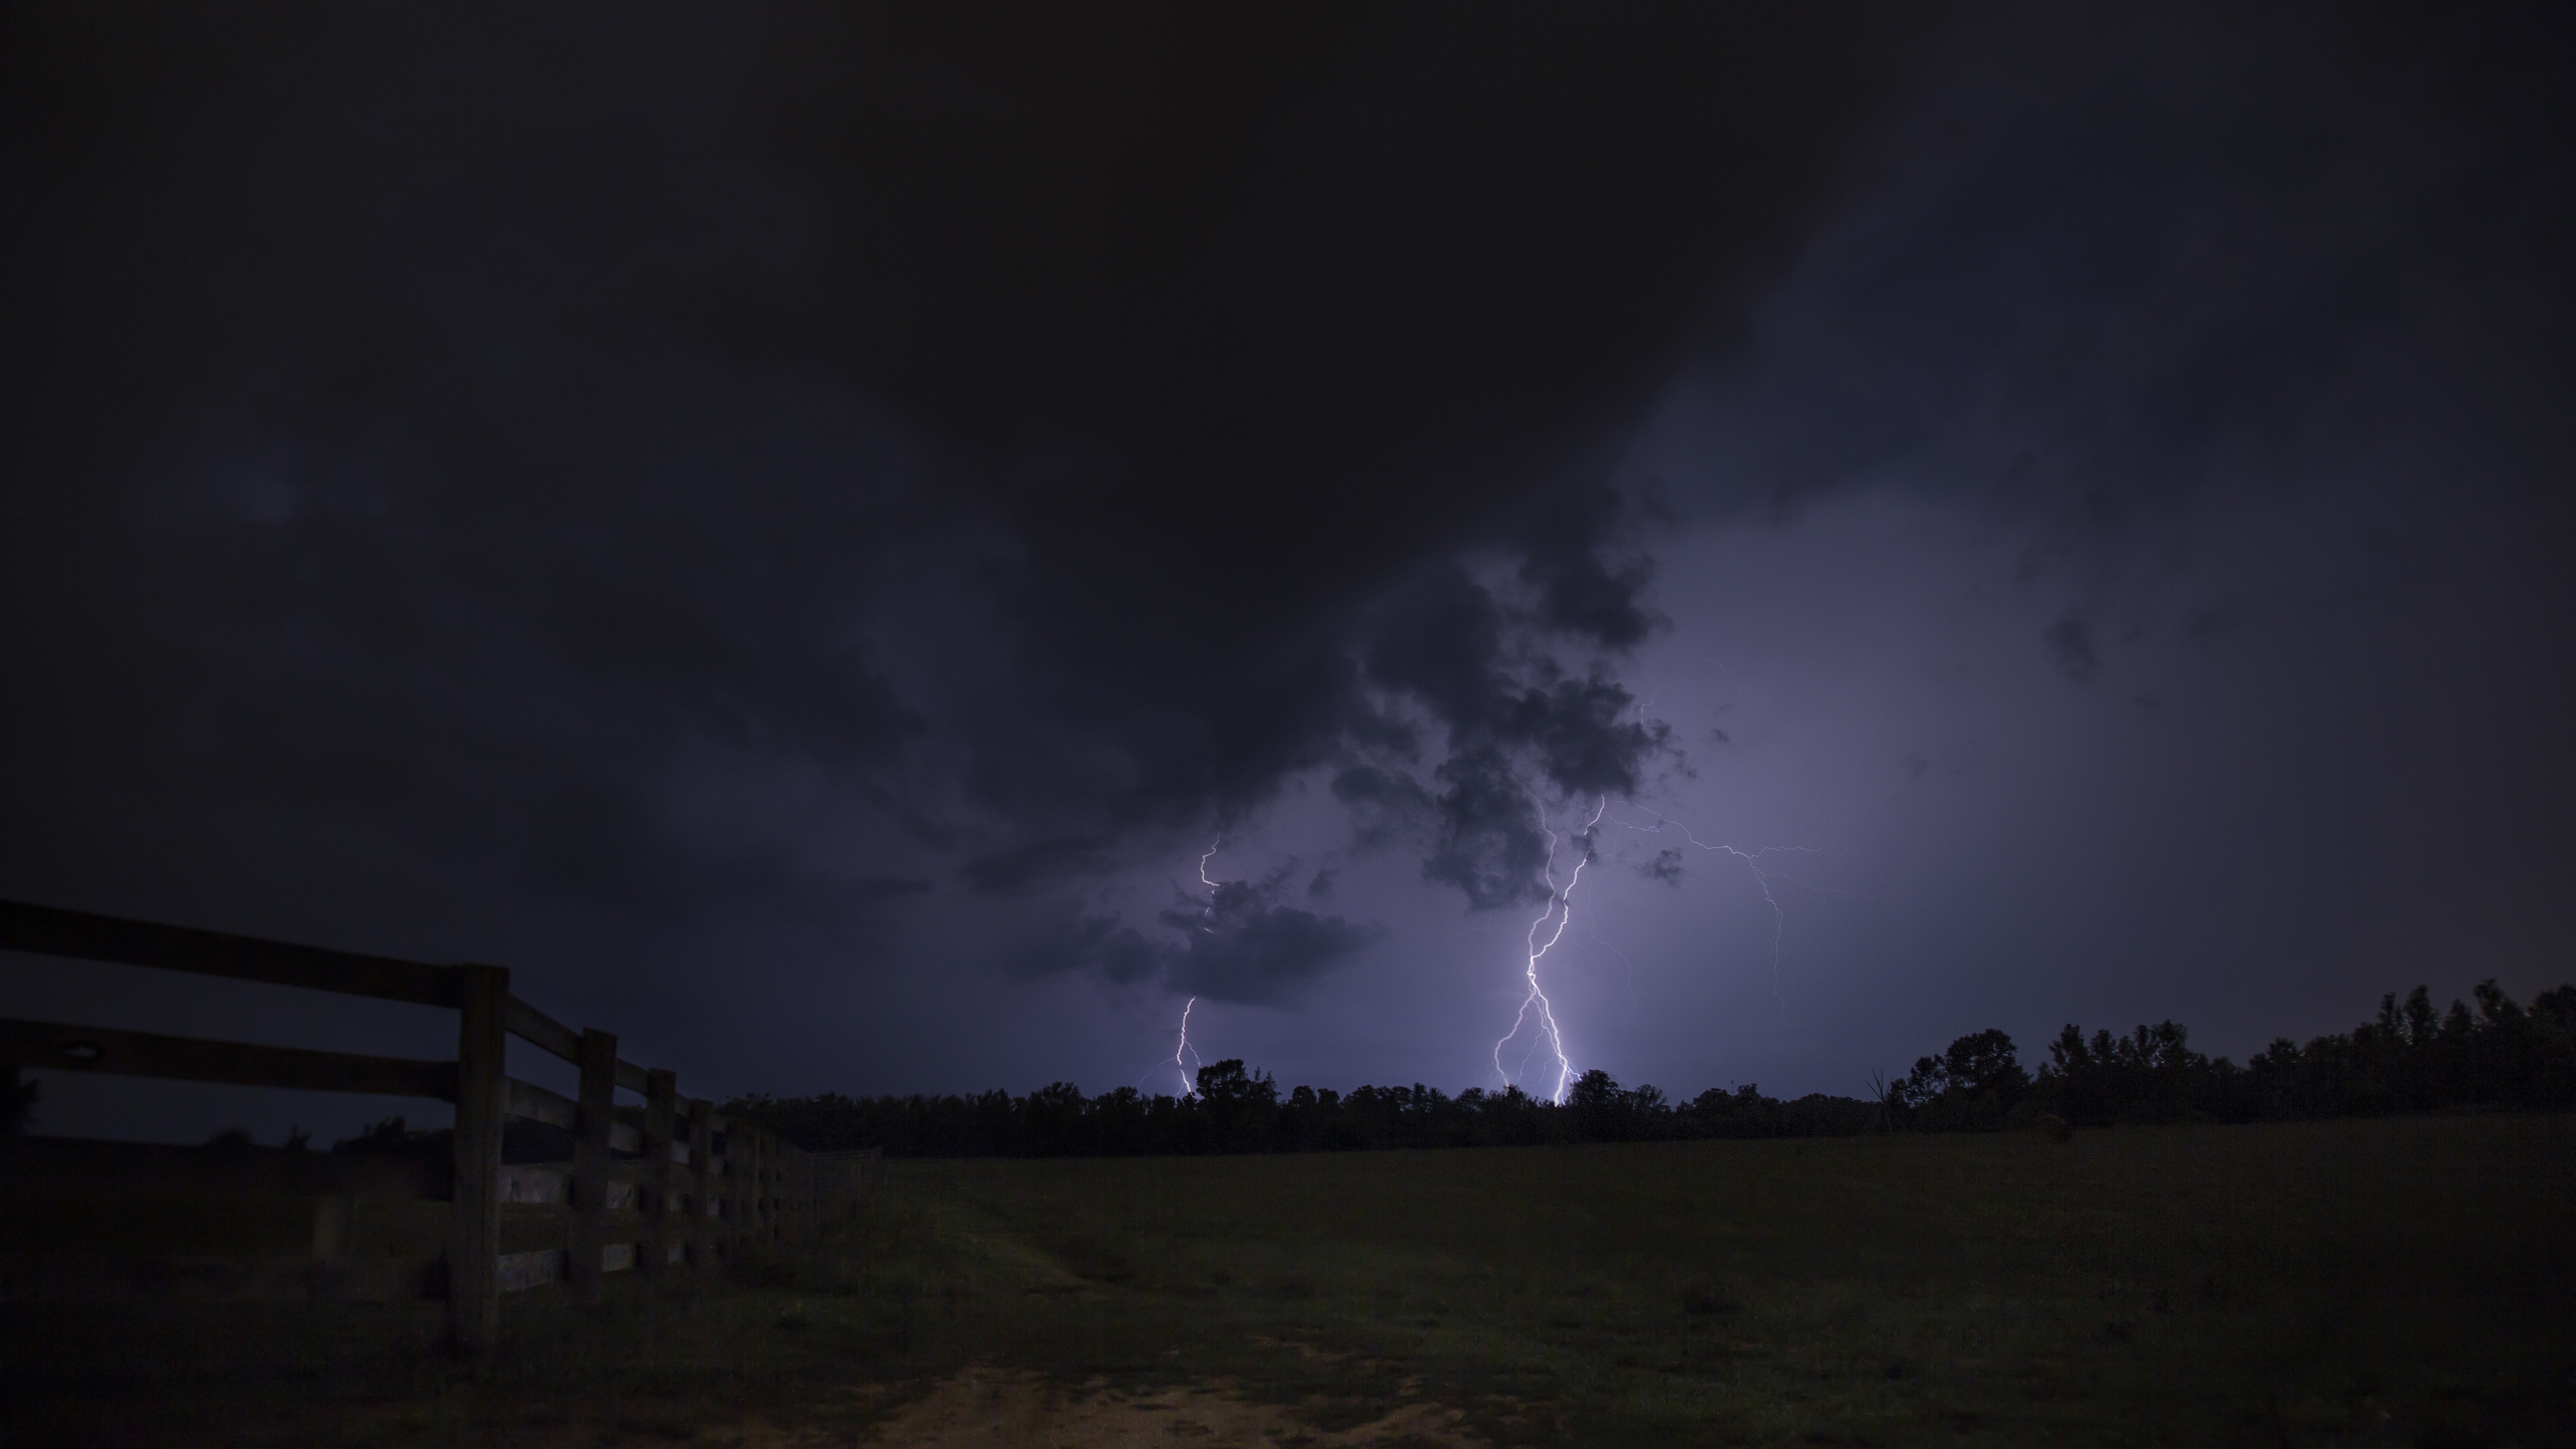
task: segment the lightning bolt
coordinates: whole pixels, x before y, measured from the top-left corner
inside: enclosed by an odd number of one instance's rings
[[[1189,1042],[1188,1025],[1196,1002],[1194,995],[1186,1002],[1179,1028],[1178,1041],[1172,1061],[1182,1085],[1182,1098],[1187,1099],[1196,1095],[1193,1065],[1200,1064],[1199,1055]],[[1202,914],[1202,931],[1214,935],[1214,928],[1211,923],[1220,885],[1207,875],[1208,862],[1221,850],[1223,842],[1221,835],[1200,858],[1198,875],[1210,892],[1209,902]]]
[[[1189,1017],[1195,1005],[1194,995],[1187,1003],[1181,1020],[1178,1045],[1172,1060],[1183,1084],[1183,1095],[1185,1099],[1196,1095],[1194,1076],[1190,1066],[1183,1064],[1185,1054],[1194,1064],[1198,1059],[1198,1055],[1189,1043],[1188,1036]]]
[[[1596,926],[1586,932],[1594,944],[1608,951],[1622,961],[1626,974],[1626,988],[1633,1016],[1638,1008],[1634,962],[1625,952],[1601,937]]]
[[[1205,923],[1212,917],[1220,884],[1207,877],[1207,863],[1222,847],[1221,835],[1211,846],[1210,850],[1202,855],[1199,862],[1199,879],[1209,888],[1210,894],[1209,906],[1203,911],[1203,931],[1213,935],[1214,927]]]
[[[1687,843],[1706,851],[1728,854],[1740,860],[1755,879],[1775,919],[1771,942],[1771,974],[1775,1000],[1786,1010],[1785,1000],[1780,987],[1780,969],[1785,926],[1785,911],[1773,888],[1775,879],[1810,890],[1826,890],[1764,865],[1765,859],[1776,854],[1821,854],[1823,848],[1800,846],[1765,846],[1750,851],[1734,846],[1699,841],[1686,824],[1646,807],[1640,807],[1657,822],[1647,827],[1614,818],[1614,822],[1639,833],[1661,834],[1667,824],[1680,831]]]
[[[1531,1048],[1533,1054],[1542,1041],[1554,1054],[1559,1075],[1549,1100],[1562,1106],[1573,1075],[1571,1063],[1564,1050],[1562,1035],[1539,977],[1539,962],[1558,943],[1571,919],[1573,894],[1590,859],[1589,836],[1606,812],[1606,795],[1577,838],[1587,841],[1583,858],[1578,860],[1562,893],[1556,889],[1552,872],[1558,837],[1546,824],[1544,806],[1540,810],[1542,830],[1548,835],[1549,849],[1542,875],[1550,894],[1540,916],[1532,921],[1526,940],[1525,978],[1529,987],[1510,1031],[1495,1044],[1494,1059],[1498,1077],[1509,1087],[1513,1075],[1503,1066],[1502,1051],[1527,1023],[1535,1004],[1541,1028]],[[1542,943],[1538,935],[1553,919],[1555,928]]]

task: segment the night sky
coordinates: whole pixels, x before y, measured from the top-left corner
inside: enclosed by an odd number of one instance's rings
[[[709,1094],[1166,1090],[1184,1003],[1205,1060],[1239,1056],[1291,1083],[1499,1086],[1496,1044],[1527,992],[1523,942],[1579,861],[1571,924],[1539,967],[1575,1067],[1684,1092],[1755,1081],[1772,1094],[1866,1092],[1871,1073],[2000,1025],[2026,1060],[2067,1021],[2121,1029],[2171,1017],[2240,1062],[2274,1038],[2338,1030],[2428,982],[2439,998],[2576,978],[2576,39],[2564,10],[2346,5],[1294,7],[9,5],[0,31],[0,896],[436,961],[514,967],[520,993]],[[450,1013],[107,967],[0,957],[0,1014],[320,1047],[453,1049]],[[443,1108],[47,1076],[37,1128],[190,1140],[230,1124],[434,1122]],[[1544,1095],[1555,1066],[1527,1027],[1499,1054]]]

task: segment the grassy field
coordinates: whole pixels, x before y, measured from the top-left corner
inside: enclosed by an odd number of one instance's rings
[[[1232,1158],[901,1163],[866,1211],[809,1254],[747,1267],[735,1282],[672,1295],[622,1283],[607,1311],[587,1314],[541,1290],[511,1304],[506,1349],[481,1381],[423,1353],[436,1308],[10,1308],[3,1429],[9,1442],[605,1443],[2218,1444],[2576,1444],[2576,1129],[2565,1119],[2480,1117],[2082,1132],[2066,1143],[2024,1134]]]

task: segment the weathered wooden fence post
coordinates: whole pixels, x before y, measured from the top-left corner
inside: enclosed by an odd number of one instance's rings
[[[783,1247],[792,1242],[792,1205],[789,1194],[796,1149],[782,1138],[773,1135],[770,1139],[770,1226],[772,1239]]]
[[[753,1126],[743,1133],[748,1169],[748,1191],[741,1230],[751,1247],[758,1251],[768,1248],[768,1203],[770,1160],[766,1133]]]
[[[685,1253],[691,1271],[702,1274],[714,1268],[709,1216],[715,1191],[715,1165],[712,1159],[711,1104],[695,1098],[689,1099],[689,1166],[691,1177],[686,1198],[688,1220]]]
[[[783,1244],[783,1181],[787,1158],[785,1144],[774,1135],[767,1135],[765,1139],[764,1166],[764,1232],[767,1240],[774,1245]]]
[[[756,1220],[758,1149],[756,1129],[737,1119],[729,1124],[726,1148],[727,1199],[725,1203],[727,1256],[739,1263],[744,1250],[755,1245],[751,1226]]]
[[[782,1243],[794,1244],[803,1242],[801,1220],[801,1202],[798,1185],[805,1155],[791,1144],[782,1143],[778,1192],[779,1216],[779,1232]]]
[[[457,968],[460,985],[460,1025],[453,1140],[453,1182],[447,1268],[450,1336],[455,1345],[480,1363],[488,1361],[497,1342],[499,1318],[500,1177],[505,1096],[505,1052],[509,973],[506,968],[470,965]]]
[[[719,1267],[738,1260],[738,1229],[740,1192],[741,1140],[738,1125],[719,1114],[711,1117],[711,1163],[715,1175],[710,1214],[713,1242],[712,1262]]]
[[[765,1137],[765,1231],[772,1244],[784,1246],[787,1241],[785,1183],[792,1150],[779,1136],[772,1134]]]
[[[803,1240],[799,1228],[796,1182],[804,1158],[801,1150],[782,1141],[782,1148],[779,1185],[780,1236],[783,1243],[794,1243]]]
[[[822,1226],[821,1207],[821,1160],[809,1153],[800,1156],[798,1187],[800,1194],[799,1234],[808,1240],[816,1235]]]
[[[725,1262],[739,1262],[742,1243],[742,1226],[746,1187],[744,1175],[747,1161],[747,1132],[740,1122],[727,1119],[722,1136],[722,1146],[716,1157],[717,1170],[721,1177],[717,1202],[715,1229],[718,1255]]]
[[[581,1302],[594,1305],[601,1301],[604,1243],[617,1058],[617,1037],[596,1029],[584,1029],[581,1041],[580,1082],[570,1192],[571,1221],[568,1235],[571,1285]]]
[[[790,1233],[788,1218],[787,1179],[792,1166],[794,1149],[782,1139],[773,1136],[770,1179],[770,1229],[773,1239],[783,1245],[789,1241]]]
[[[646,1111],[642,1143],[645,1153],[645,1169],[638,1193],[646,1198],[643,1242],[638,1246],[639,1269],[656,1279],[667,1278],[671,1271],[671,1248],[682,1240],[677,1229],[682,1220],[673,1202],[677,1175],[671,1155],[675,1142],[676,1093],[674,1071],[653,1068],[647,1072]]]

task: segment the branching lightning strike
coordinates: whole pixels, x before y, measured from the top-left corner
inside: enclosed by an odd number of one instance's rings
[[[1785,999],[1780,990],[1780,968],[1786,913],[1773,888],[1775,880],[1812,890],[1823,890],[1763,864],[1766,857],[1776,854],[1800,853],[1813,855],[1823,853],[1819,847],[1797,846],[1766,846],[1750,851],[1731,845],[1700,842],[1686,824],[1640,805],[1657,823],[1647,827],[1614,818],[1614,822],[1638,833],[1661,834],[1667,824],[1680,831],[1687,843],[1706,851],[1731,855],[1743,862],[1756,881],[1775,919],[1771,945],[1771,973],[1775,1000],[1786,1010]]]
[[[1510,1031],[1494,1045],[1494,1061],[1498,1077],[1509,1087],[1513,1074],[1503,1066],[1502,1051],[1529,1020],[1533,1003],[1537,1008],[1541,1027],[1532,1052],[1542,1040],[1556,1058],[1557,1079],[1549,1100],[1562,1105],[1574,1075],[1552,1007],[1539,979],[1539,962],[1561,939],[1572,915],[1572,898],[1585,866],[1591,862],[1591,834],[1607,810],[1605,795],[1577,839],[1584,841],[1585,849],[1562,892],[1556,890],[1552,867],[1559,837],[1546,826],[1543,806],[1540,823],[1548,838],[1549,849],[1542,876],[1550,891],[1541,915],[1533,921],[1528,932],[1525,977],[1529,988]],[[1537,937],[1553,918],[1556,927],[1542,944]]]
[[[1188,1022],[1196,1001],[1194,996],[1187,1001],[1180,1026],[1179,1039],[1173,1062],[1183,1084],[1182,1095],[1185,1099],[1196,1096],[1195,1073],[1192,1066],[1184,1064],[1184,1055],[1188,1057],[1191,1063],[1197,1063],[1198,1055],[1188,1040]]]
[[[1190,1017],[1195,1006],[1195,996],[1191,996],[1185,1005],[1179,1028],[1178,1043],[1172,1060],[1182,1085],[1182,1098],[1196,1097],[1195,1066],[1202,1063],[1189,1041],[1188,1031]],[[1202,931],[1213,935],[1216,928],[1211,924],[1220,885],[1207,875],[1207,864],[1222,847],[1223,841],[1221,835],[1200,858],[1198,873],[1202,883],[1209,888],[1210,899],[1202,914]]]
[[[1222,847],[1222,837],[1219,837],[1209,850],[1200,857],[1198,874],[1203,884],[1209,888],[1210,894],[1209,904],[1203,911],[1203,931],[1213,935],[1214,927],[1207,923],[1212,917],[1216,906],[1219,884],[1207,876],[1207,863]]]

